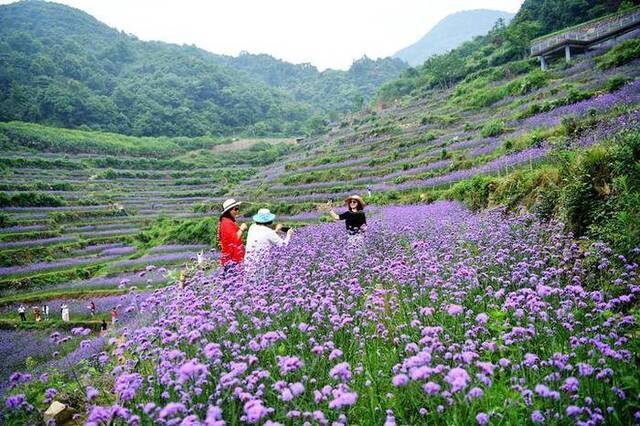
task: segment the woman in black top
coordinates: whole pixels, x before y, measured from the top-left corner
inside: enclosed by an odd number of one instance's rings
[[[364,211],[364,201],[357,195],[353,195],[346,198],[345,202],[348,208],[347,211],[339,215],[332,210],[328,211],[334,220],[344,220],[346,225],[346,229],[349,236],[362,235],[366,230],[366,217]]]

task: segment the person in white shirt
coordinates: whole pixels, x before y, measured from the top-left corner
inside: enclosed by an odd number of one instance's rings
[[[61,305],[61,314],[63,322],[68,322],[70,321],[69,308],[67,304],[66,303]]]
[[[18,312],[21,319],[21,321],[26,321],[26,309],[23,304],[18,307]]]
[[[253,216],[254,224],[251,225],[247,234],[245,261],[245,271],[247,275],[256,278],[264,278],[264,270],[267,265],[270,252],[272,247],[280,247],[288,244],[293,234],[293,230],[288,228],[285,238],[280,237],[278,234],[282,227],[279,223],[274,231],[271,227],[276,216],[271,213],[269,209],[264,208],[259,210],[257,214]]]

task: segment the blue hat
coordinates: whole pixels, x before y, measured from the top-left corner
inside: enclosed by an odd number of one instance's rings
[[[253,221],[257,223],[267,223],[271,222],[275,219],[275,215],[271,213],[269,209],[264,208],[258,210],[257,214],[252,217]]]

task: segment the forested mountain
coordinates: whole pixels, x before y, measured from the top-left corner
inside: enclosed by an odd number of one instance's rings
[[[480,9],[460,12],[449,15],[438,23],[417,42],[398,51],[393,57],[401,59],[413,66],[420,65],[428,58],[434,55],[444,53],[457,47],[464,42],[470,40],[474,37],[486,34],[496,23],[500,18],[507,24],[514,15],[510,13],[501,11]]]
[[[426,60],[422,66],[405,70],[398,79],[385,83],[378,93],[377,101],[383,103],[411,93],[415,95],[435,87],[449,87],[474,73],[481,72],[492,66],[502,65],[508,62],[528,58],[530,41],[539,36],[640,4],[640,0],[525,0],[520,9],[508,26],[500,23],[485,35],[476,37],[447,53],[433,56]]]
[[[145,42],[109,27],[82,11],[58,4],[39,1],[25,1],[0,6],[0,121],[21,120],[67,127],[83,127],[135,135],[193,136],[241,131],[253,134],[314,132],[320,127],[324,118],[334,113],[354,110],[373,95],[381,83],[398,75],[407,65],[396,59],[371,60],[364,58],[356,62],[349,71],[318,71],[314,66],[289,64],[266,55],[242,55],[237,58],[209,53],[194,46],[181,46],[160,42]]]
[[[325,111],[332,112],[344,112],[359,108],[365,100],[370,99],[384,82],[399,75],[407,66],[402,60],[389,58],[373,60],[366,56],[354,62],[348,71],[341,71],[328,69],[320,73],[312,64],[293,64],[277,59],[265,54],[258,55],[243,53],[236,57],[225,57],[230,66],[246,71],[249,75],[258,77],[264,82],[271,86],[284,89],[293,96],[295,100],[319,106]]]

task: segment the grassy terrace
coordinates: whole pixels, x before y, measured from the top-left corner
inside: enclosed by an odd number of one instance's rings
[[[230,138],[138,138],[106,133],[59,129],[33,124],[11,122],[0,124],[0,220],[0,305],[10,310],[0,317],[1,327],[36,327],[17,323],[16,303],[35,304],[45,300],[84,300],[122,294],[130,287],[155,288],[174,281],[179,268],[199,250],[214,247],[216,228],[202,227],[201,223],[207,220],[207,205],[216,205],[235,184],[254,175],[257,167],[273,162],[292,148],[292,140],[277,139],[234,140]],[[172,222],[162,235],[152,235],[156,223]],[[76,325],[90,326],[85,317],[77,318]],[[47,328],[67,327],[57,321],[47,324]],[[185,235],[201,244],[184,244]]]

